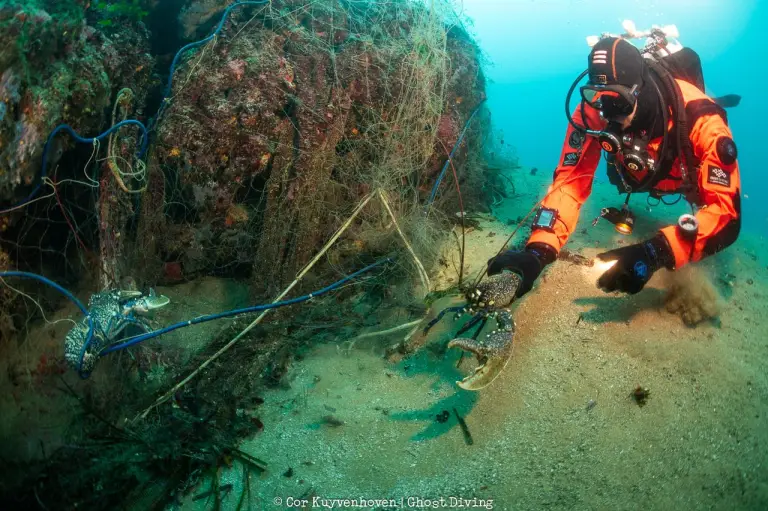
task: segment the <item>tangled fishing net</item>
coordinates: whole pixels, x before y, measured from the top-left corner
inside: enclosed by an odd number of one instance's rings
[[[177,74],[170,103],[157,127],[157,141],[149,156],[149,176],[165,176],[152,181],[141,217],[138,238],[143,254],[153,257],[144,265],[159,278],[187,278],[204,273],[251,273],[254,285],[273,291],[289,282],[367,194],[375,190],[385,191],[402,225],[427,260],[434,235],[423,214],[425,198],[465,123],[482,98],[484,86],[476,49],[460,25],[444,25],[448,13],[409,2],[293,2],[254,9],[237,17],[227,35],[201,50]],[[350,230],[332,256],[333,262],[354,254],[386,253],[398,237],[380,206],[374,203]],[[479,199],[480,183],[471,183],[465,194]]]
[[[21,270],[47,275],[85,299],[101,289],[170,285],[212,276],[229,277],[248,286],[253,301],[267,301],[290,284],[300,291],[310,291],[385,256],[396,261],[384,277],[369,278],[362,295],[343,288],[332,303],[336,310],[306,306],[301,311],[306,322],[319,318],[330,325],[327,336],[349,333],[350,318],[361,322],[387,298],[394,281],[415,290],[405,301],[410,304],[429,290],[429,270],[440,254],[440,244],[464,209],[484,209],[505,190],[498,168],[487,165],[488,116],[482,105],[485,98],[481,55],[454,6],[446,2],[321,0],[246,2],[225,11],[227,1],[202,0],[175,3],[173,27],[181,44],[204,40],[172,61],[169,55],[151,53],[160,44],[144,30],[170,9],[157,2],[101,2],[87,12],[79,2],[9,3],[0,10],[0,25],[25,45],[0,60],[0,166],[0,270]],[[65,390],[80,401],[88,431],[109,437],[115,452],[73,460],[72,453],[43,454],[47,469],[79,463],[70,482],[46,480],[42,487],[63,492],[62,503],[116,502],[130,492],[167,499],[191,479],[238,454],[235,440],[260,428],[257,418],[211,405],[236,389],[240,400],[255,399],[251,382],[278,382],[295,348],[317,333],[294,322],[287,312],[254,330],[232,351],[228,342],[250,322],[238,317],[198,352],[184,355],[142,345],[125,356],[106,357],[97,385],[70,381]],[[39,285],[4,279],[0,291],[0,331],[4,343],[27,347],[9,374],[29,390],[63,372],[62,360],[52,357],[34,371],[27,340],[41,318],[61,306],[60,297]],[[204,376],[170,395],[174,404],[125,429],[111,427],[125,408],[152,402],[145,370],[160,363],[178,378],[206,360]],[[57,346],[73,321],[50,324],[50,346]],[[107,473],[114,484],[85,498],[82,488],[97,485]],[[207,418],[210,428],[181,428],[188,418]],[[177,431],[194,441],[183,446],[162,431]],[[77,134],[64,131],[45,140],[60,124],[69,124]],[[120,471],[131,460],[140,460],[141,470]],[[167,484],[159,486],[141,474],[158,474]],[[244,460],[253,470],[260,460]]]

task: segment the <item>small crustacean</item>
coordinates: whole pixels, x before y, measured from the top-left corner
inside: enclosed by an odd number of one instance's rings
[[[457,383],[463,389],[476,391],[485,387],[498,377],[505,367],[511,357],[515,330],[515,324],[508,307],[515,301],[517,290],[521,283],[521,279],[516,273],[504,272],[490,277],[465,293],[468,303],[462,306],[446,308],[424,328],[424,335],[448,312],[455,312],[456,320],[466,312],[474,315],[457,333],[457,337],[448,342],[448,348],[457,347],[474,354],[480,364],[473,373]],[[497,328],[485,336],[478,339],[480,333],[489,318],[494,318],[497,324]],[[472,337],[458,337],[479,323],[481,323]]]
[[[119,339],[119,335],[130,325],[135,325],[146,332],[152,330],[145,318],[153,311],[166,305],[171,301],[168,297],[156,294],[152,289],[147,295],[138,290],[106,290],[91,296],[88,303],[89,314],[76,324],[65,337],[65,358],[69,365],[82,374],[87,374],[91,372],[101,352]],[[86,348],[86,342],[89,337],[89,317],[93,330],[90,340]]]

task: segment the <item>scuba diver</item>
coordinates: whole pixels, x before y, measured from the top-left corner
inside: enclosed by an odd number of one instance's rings
[[[618,291],[633,294],[641,290],[659,268],[675,270],[725,249],[737,239],[740,229],[740,183],[736,149],[723,107],[734,106],[740,97],[733,95],[714,100],[705,94],[700,60],[693,50],[681,47],[671,52],[664,32],[656,28],[642,51],[621,36],[605,35],[594,43],[588,58],[588,67],[571,86],[566,103],[569,124],[554,179],[533,221],[532,233],[522,251],[507,251],[489,260],[487,271],[490,276],[506,269],[518,273],[523,281],[517,293],[518,297],[529,291],[545,266],[552,263],[576,227],[581,207],[590,195],[594,174],[604,150],[607,154],[609,180],[628,196],[622,208],[603,208],[600,218],[608,219],[623,234],[631,233],[635,218],[627,205],[633,193],[649,193],[648,199],[666,203],[664,196],[678,195],[699,208],[695,213],[681,216],[677,224],[662,228],[649,240],[598,254],[598,260],[616,262],[598,278],[598,287],[606,292]],[[589,82],[580,88],[582,102],[571,116],[569,107],[570,98],[578,84],[587,74]]]

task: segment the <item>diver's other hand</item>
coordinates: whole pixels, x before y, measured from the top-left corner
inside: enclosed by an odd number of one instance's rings
[[[506,269],[514,272],[521,276],[522,281],[515,294],[519,298],[529,291],[545,266],[556,259],[556,252],[554,248],[544,243],[532,243],[523,251],[516,251],[510,250],[492,258],[488,262],[487,272],[489,276],[495,275]]]
[[[657,270],[663,267],[672,268],[674,259],[670,248],[664,236],[660,234],[650,240],[598,254],[597,258],[603,261],[615,261],[617,262],[601,275],[597,282],[597,287],[606,292],[619,291],[631,294],[635,294],[641,290]]]

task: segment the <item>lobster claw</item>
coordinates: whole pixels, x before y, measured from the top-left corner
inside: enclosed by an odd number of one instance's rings
[[[457,347],[475,354],[480,364],[473,373],[461,380],[456,382],[458,386],[466,390],[477,391],[483,389],[495,380],[502,372],[511,358],[515,329],[515,325],[508,311],[501,311],[497,317],[499,328],[486,336],[478,340],[469,338],[455,338],[448,343],[448,348]]]

